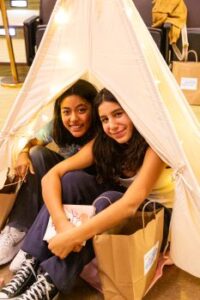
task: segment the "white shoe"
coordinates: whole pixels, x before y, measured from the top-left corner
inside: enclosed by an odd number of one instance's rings
[[[27,253],[20,249],[19,251],[12,261],[9,267],[9,270],[14,273],[15,273],[20,269],[22,264],[26,259],[26,255]]]
[[[20,231],[13,227],[7,226],[1,231],[0,238],[0,265],[2,265],[12,260],[13,258],[19,250],[21,246],[23,239],[25,235],[25,232]]]

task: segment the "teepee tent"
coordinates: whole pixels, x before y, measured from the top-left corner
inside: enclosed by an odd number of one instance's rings
[[[200,178],[200,163],[199,159],[200,145],[199,125],[183,95],[154,43],[134,5],[132,0],[58,0],[53,12],[43,40],[22,89],[13,106],[0,136],[0,180],[4,181],[7,168],[12,166],[13,152],[17,152],[23,145],[46,120],[55,98],[60,93],[75,81],[81,77],[88,79],[99,87],[105,86],[115,95],[129,115],[138,129],[163,160],[174,169],[174,178],[176,185],[176,199],[172,216],[171,255],[176,265],[195,276],[200,277],[200,190],[199,186]]]

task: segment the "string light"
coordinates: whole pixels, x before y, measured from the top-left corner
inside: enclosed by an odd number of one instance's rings
[[[68,23],[70,19],[70,15],[68,11],[67,11],[62,8],[61,7],[57,13],[56,12],[55,18],[55,22],[58,24],[64,24]]]
[[[141,44],[140,44],[143,51],[146,49],[144,48],[146,48],[144,43],[142,41]]]
[[[58,56],[58,57],[61,62],[62,63],[66,64],[68,67],[73,65],[74,59],[74,57],[72,53],[68,51],[62,51]]]
[[[26,144],[27,144],[28,140],[27,138],[23,137],[21,137],[18,142],[18,145],[19,149],[23,149]]]
[[[42,118],[41,116],[43,122],[47,122],[49,119],[49,118],[46,114],[42,114]]]
[[[51,87],[50,88],[49,90],[51,95],[53,96],[60,92],[61,88],[61,86],[59,85],[55,85]]]
[[[156,79],[155,78],[155,82],[158,86],[160,84],[160,80]]]
[[[34,130],[31,128],[30,127],[27,131],[29,136],[32,136],[34,134]]]
[[[129,18],[131,18],[133,13],[133,12],[131,7],[126,7],[125,10],[126,13]]]

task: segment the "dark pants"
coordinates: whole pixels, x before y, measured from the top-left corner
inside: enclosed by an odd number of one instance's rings
[[[61,156],[55,152],[48,149],[48,148],[40,146],[36,146],[31,149],[30,155],[34,169],[35,175],[28,173],[26,180],[23,184],[18,194],[16,199],[15,204],[9,217],[8,225],[20,229],[18,230],[27,231],[33,223],[35,219],[43,204],[41,188],[41,179],[52,167],[64,159]]]
[[[49,218],[49,214],[45,206],[43,206],[34,223],[26,235],[22,249],[36,258],[40,261],[40,265],[44,272],[48,272],[52,280],[59,290],[64,293],[70,292],[84,266],[94,257],[94,253],[91,240],[89,240],[79,253],[72,252],[68,257],[62,260],[55,256],[49,251],[47,242],[43,241],[43,238]],[[98,199],[95,203],[97,213],[106,207],[111,203],[119,199],[122,195],[121,188],[108,185],[102,185],[97,183],[95,177],[83,171],[73,171],[75,172],[70,172],[64,175],[62,179],[62,191],[63,203],[68,204],[93,204],[94,199],[98,197]],[[119,189],[115,191],[107,191],[113,189]]]

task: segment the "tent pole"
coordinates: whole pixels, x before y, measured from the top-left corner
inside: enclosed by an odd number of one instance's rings
[[[9,32],[9,26],[7,14],[6,9],[5,2],[4,0],[0,0],[0,6],[2,17],[3,25],[5,30],[5,34],[7,45],[10,62],[10,63],[12,78],[2,78],[1,83],[2,86],[7,87],[19,87],[23,84],[20,82],[19,82],[15,60],[12,42]]]

